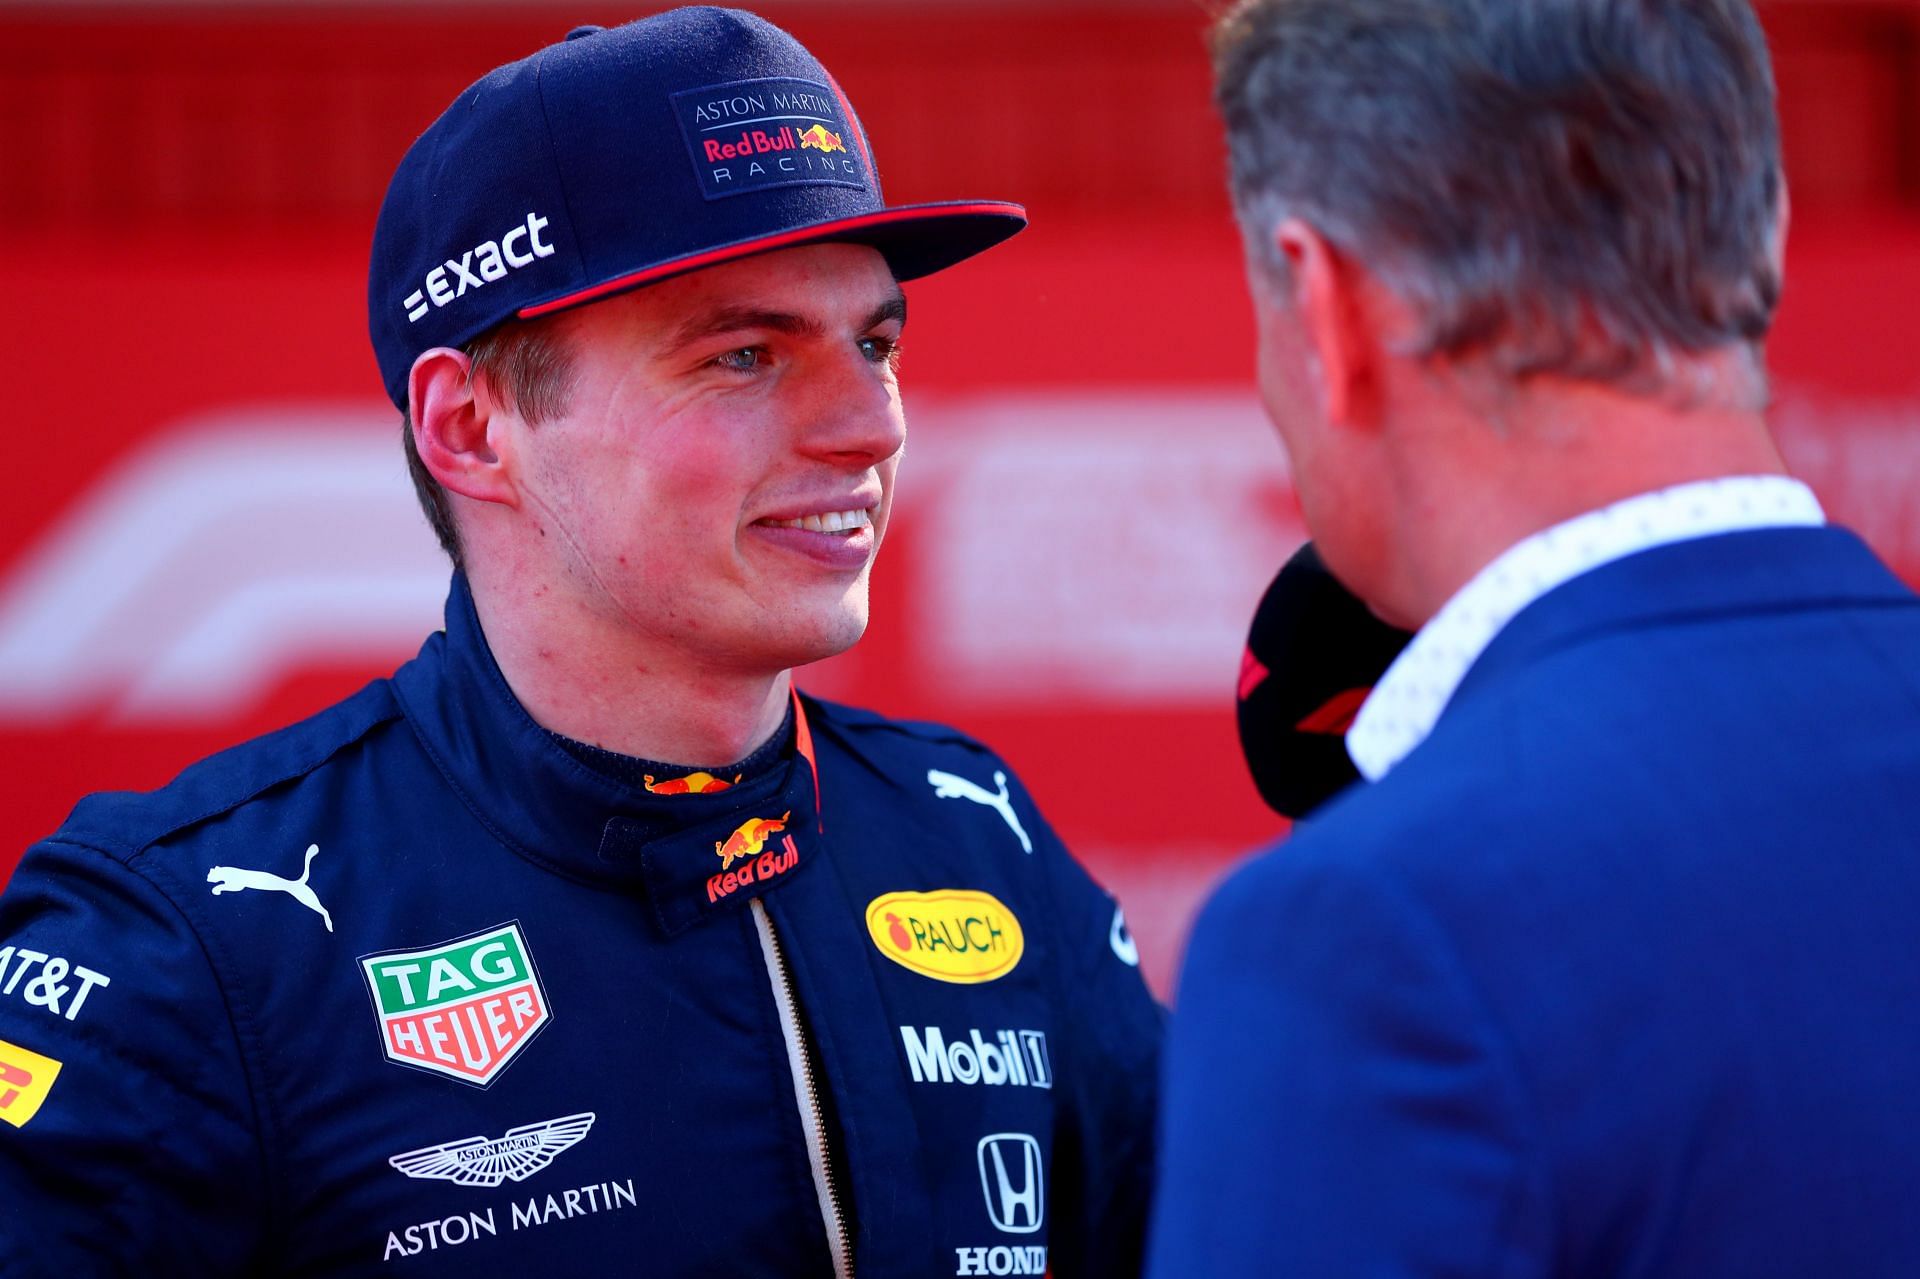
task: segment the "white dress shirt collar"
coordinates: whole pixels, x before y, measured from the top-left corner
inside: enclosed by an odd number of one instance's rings
[[[1800,482],[1781,476],[1741,476],[1689,483],[1636,496],[1584,514],[1530,536],[1505,551],[1462,587],[1425,625],[1378,682],[1346,735],[1347,749],[1363,777],[1377,782],[1425,739],[1471,666],[1505,625],[1525,607],[1555,587],[1611,561],[1660,545],[1726,532],[1767,527],[1824,524],[1825,516],[1813,492]]]

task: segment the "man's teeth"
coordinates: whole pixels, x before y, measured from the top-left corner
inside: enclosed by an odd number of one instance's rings
[[[871,522],[867,510],[861,509],[805,516],[797,519],[766,521],[771,527],[792,528],[824,533],[838,533],[869,527]]]

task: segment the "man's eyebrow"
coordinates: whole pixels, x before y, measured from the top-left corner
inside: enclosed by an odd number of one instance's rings
[[[814,317],[751,306],[725,306],[693,316],[676,330],[666,345],[667,351],[676,351],[709,337],[745,330],[762,329],[804,337],[820,337],[825,331],[824,326]],[[907,310],[906,296],[896,288],[892,295],[873,310],[860,325],[863,332],[890,321],[905,323]]]
[[[871,313],[863,325],[862,329],[872,329],[890,321],[895,321],[904,327],[907,319],[907,300],[905,295],[896,285],[891,296]]]
[[[696,314],[677,329],[667,343],[668,351],[676,351],[706,338],[722,334],[751,329],[763,329],[804,336],[817,336],[821,330],[819,324],[810,318],[796,314],[749,306],[726,306]]]

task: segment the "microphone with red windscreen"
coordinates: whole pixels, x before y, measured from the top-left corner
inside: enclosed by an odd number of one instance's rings
[[[1251,627],[1238,688],[1238,726],[1243,751],[1258,790],[1268,805],[1286,818],[1301,818],[1360,778],[1346,749],[1344,734],[1376,681],[1412,639],[1411,634],[1382,622],[1330,573],[1309,541],[1285,564],[1261,600]]]

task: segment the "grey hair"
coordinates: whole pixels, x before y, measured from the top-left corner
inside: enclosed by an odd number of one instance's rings
[[[1256,257],[1277,282],[1288,275],[1272,234],[1283,219],[1297,216],[1365,265],[1424,318],[1417,354],[1485,353],[1517,378],[1546,373],[1608,381],[1663,381],[1679,356],[1737,344],[1757,353],[1781,291],[1775,245],[1783,193],[1774,90],[1764,37],[1747,0],[1242,0],[1213,31],[1217,105],[1227,128],[1234,202]]]

